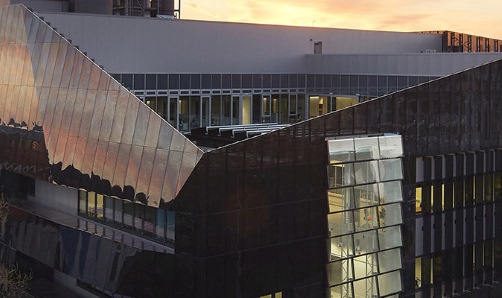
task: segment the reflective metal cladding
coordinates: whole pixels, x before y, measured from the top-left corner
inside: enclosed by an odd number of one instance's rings
[[[202,151],[153,111],[38,17],[21,5],[0,7],[0,102],[0,125],[37,132],[44,135],[51,175],[45,178],[57,183],[141,202],[150,206],[158,207],[161,201],[170,201],[176,196],[202,155]]]

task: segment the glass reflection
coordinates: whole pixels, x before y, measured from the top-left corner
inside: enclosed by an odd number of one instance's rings
[[[399,159],[390,159],[386,160],[382,160],[379,162],[380,168],[379,166],[380,172],[380,177],[381,181],[387,181],[391,180],[402,179],[402,169],[401,160]]]
[[[378,276],[379,290],[381,296],[388,295],[394,293],[400,292],[402,290],[401,283],[401,278],[400,271],[393,271],[395,272],[388,273],[381,275]]]
[[[380,159],[380,156],[378,142],[378,138],[358,138],[354,140],[355,146],[355,150],[356,160],[360,161],[365,160],[369,160]]]
[[[379,285],[389,282],[385,278],[380,280],[370,276],[391,271],[400,273],[401,265],[400,248],[402,244],[400,226],[402,222],[401,204],[402,198],[401,182],[402,178],[401,160],[395,156],[403,151],[394,146],[401,146],[401,138],[392,136],[392,141],[386,142],[384,137],[364,137],[332,140],[328,139],[329,161],[327,168],[329,190],[327,192],[329,206],[328,223],[330,235],[329,244],[330,260],[333,262],[328,265],[328,278],[332,294],[351,297],[352,294],[364,297],[378,296]],[[383,289],[384,293],[391,293],[392,289],[385,284]],[[380,155],[381,147],[385,152]],[[379,159],[385,157],[394,159]]]
[[[347,140],[330,140],[328,143],[329,156],[331,164],[337,163],[355,161],[354,146],[354,142],[351,138]]]
[[[360,184],[373,183],[379,181],[378,166],[378,165],[377,161],[367,161],[369,162],[364,162],[354,163],[355,179],[356,184]]]
[[[29,129],[44,130],[50,162],[55,163],[62,162],[62,170],[71,172],[72,177],[65,180],[69,186],[91,188],[102,184],[101,190],[106,191],[113,189],[113,194],[122,197],[135,197],[140,191],[158,206],[161,200],[163,183],[150,184],[151,173],[162,173],[160,179],[164,181],[167,163],[153,163],[155,153],[153,149],[142,159],[143,147],[173,149],[183,153],[185,149],[195,155],[186,160],[180,173],[182,158],[172,158],[178,165],[171,165],[169,176],[174,183],[168,196],[162,198],[167,201],[172,200],[186,180],[195,166],[202,151],[180,134],[178,144],[171,146],[171,138],[175,130],[145,106],[132,94],[106,73],[91,60],[69,43],[31,12],[20,6],[1,8],[2,16],[0,30],[5,33],[3,37],[17,42],[0,42],[0,63],[4,71],[0,76],[0,114],[3,122]],[[153,108],[166,117],[169,112],[167,97],[155,98]],[[209,112],[209,105],[200,103],[196,97],[192,101],[192,108],[203,119]],[[233,118],[239,120],[240,102],[233,101]],[[131,148],[123,144],[133,144],[138,147]],[[93,182],[91,187],[90,178],[101,180]],[[140,161],[144,164],[139,175]],[[118,152],[119,158],[111,158]],[[139,185],[142,191],[135,189]]]
[[[329,184],[330,188],[334,188],[352,185],[355,183],[354,174],[354,169],[353,164],[342,164],[332,165],[328,166],[328,170]]]
[[[382,159],[387,158],[391,158],[402,157],[403,155],[403,148],[401,138],[398,136],[386,136],[382,137],[379,137],[380,150],[380,154]]]

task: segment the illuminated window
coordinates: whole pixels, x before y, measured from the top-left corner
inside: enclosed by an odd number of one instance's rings
[[[415,259],[415,289],[423,287],[422,286],[422,280],[421,282],[422,273],[421,275],[422,269],[422,259],[423,258],[419,257]]]
[[[340,139],[328,139],[329,164],[327,165],[328,185],[327,197],[329,202],[328,227],[330,233],[328,245],[330,258],[327,266],[328,280],[331,296],[352,297],[377,297],[394,294],[401,291],[401,272],[402,265],[401,256],[402,238],[401,234],[402,216],[401,204],[402,200],[402,168],[401,164],[402,144],[400,137],[384,136]]]
[[[416,190],[416,213],[421,213],[422,211],[422,187],[417,187]]]

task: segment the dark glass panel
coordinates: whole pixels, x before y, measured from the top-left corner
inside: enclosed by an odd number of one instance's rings
[[[271,83],[271,88],[275,89],[280,88],[281,84],[280,86],[280,75],[276,74],[272,74],[271,77],[272,82]]]
[[[354,111],[354,134],[364,134],[368,133],[367,112],[367,105],[358,105],[353,107]],[[375,111],[370,111],[371,114]]]
[[[387,79],[388,77],[383,75],[379,75],[381,76],[378,76],[378,96],[381,96],[386,94],[389,93],[388,88]]]
[[[368,88],[368,76],[364,75],[360,75],[358,79],[359,79],[359,89],[357,94],[359,94],[359,96],[362,100],[367,97],[369,93]]]
[[[227,184],[226,182],[227,192],[225,205],[227,210],[234,210],[242,206],[242,202],[244,198],[244,178],[245,174],[240,170],[244,168],[245,156],[246,156],[244,144],[237,144],[228,148],[227,155]]]
[[[389,76],[388,79],[388,92],[390,93],[394,92],[398,90],[398,83],[397,76]]]
[[[168,89],[167,81],[168,79],[168,75],[166,74],[161,74],[157,75],[157,85],[156,89],[163,90]],[[150,86],[153,86],[153,79],[152,77],[148,78],[148,76],[155,76],[153,75],[147,75],[147,88],[151,89],[150,88]]]
[[[157,88],[157,76],[154,74],[146,74],[146,89],[151,90],[156,90]]]
[[[315,92],[315,83],[316,85],[315,79],[315,75],[311,74],[307,74],[306,79],[306,85],[308,92]]]
[[[327,137],[334,136],[338,135],[340,130],[339,125],[340,125],[339,120],[340,122],[340,113],[332,113],[326,117],[325,129],[325,133]]]
[[[211,89],[221,89],[222,87],[222,78],[221,74],[212,74],[211,77],[212,85]]]
[[[334,93],[335,94],[341,94],[341,79],[340,75],[332,75],[331,78],[331,88],[330,92]]]
[[[271,75],[269,74],[263,74],[262,77],[262,88],[271,88]]]
[[[298,76],[295,74],[288,74],[290,75],[285,75],[281,76],[281,88],[297,88],[298,86]],[[286,76],[288,77],[285,77]]]
[[[249,74],[243,74],[242,77],[242,88],[253,88],[253,75]]]
[[[201,76],[198,74],[193,74],[191,75],[190,76],[190,88],[193,89],[201,89]]]
[[[341,75],[340,78],[341,81],[340,86],[341,86],[340,93],[343,95],[349,95],[351,94],[350,87],[350,76],[348,75]]]
[[[131,74],[122,74],[121,79],[122,80],[121,82],[125,87],[129,89],[133,89],[133,75]]]
[[[180,88],[180,75],[178,74],[169,74],[169,84],[168,88],[171,90],[179,90]]]
[[[280,77],[280,88],[284,89],[289,88],[288,75],[286,74],[281,74]]]
[[[350,83],[350,93],[348,94],[353,95],[359,94],[359,90],[358,88],[359,84],[358,77],[357,75],[350,75],[350,79],[349,77]]]
[[[306,84],[306,75],[304,74],[299,74],[298,77],[298,88],[305,88]]]
[[[262,88],[262,75],[258,74],[253,74],[252,77],[253,82],[252,83],[252,88],[256,88],[257,89]]]
[[[419,78],[416,76],[409,76],[408,79],[408,86],[412,87],[418,85],[419,83]]]
[[[119,82],[121,82],[121,79],[122,75],[120,74],[113,74],[109,73],[110,76],[114,79]],[[71,69],[70,70],[71,72]]]
[[[240,89],[242,86],[241,75],[239,74],[232,74],[231,77],[231,88],[234,89]]]
[[[221,150],[216,151],[218,152],[211,152],[208,157],[209,159],[207,178],[207,184],[208,202],[210,202],[207,207],[209,212],[216,212],[221,211],[224,207],[225,198],[226,194],[226,185],[225,178],[223,175],[225,172],[227,159],[226,152]]]
[[[417,128],[416,134],[417,138],[417,154],[426,154],[427,150],[427,144],[428,142],[427,137],[429,129],[427,124],[429,116],[428,108],[429,104],[428,97],[428,85],[422,85],[417,88],[417,114],[416,118]]]
[[[211,89],[211,75],[209,74],[202,74],[201,82],[202,80],[201,87],[203,89]]]
[[[231,84],[232,76],[229,74],[224,74],[220,77],[222,77],[222,89],[231,89]]]
[[[439,255],[435,255],[432,260],[433,264],[433,270],[432,275],[433,273],[434,296],[438,296],[436,297],[442,296],[442,284],[445,280],[444,281],[445,277],[443,275],[444,263],[441,256]]]
[[[226,213],[219,213],[206,216],[206,227],[207,233],[205,236],[207,240],[207,253],[210,255],[215,255],[225,253],[226,236],[226,229],[219,228],[226,226]],[[233,227],[227,227],[231,229]]]
[[[395,109],[398,108],[394,101],[397,99],[397,95],[390,95],[380,99],[381,104],[380,115],[380,131],[383,133],[391,131],[393,131],[394,117],[398,116],[396,113]]]
[[[409,86],[408,81],[408,77],[406,76],[398,76],[398,84],[397,82],[398,90],[399,90],[407,88]]]
[[[266,135],[263,139],[263,148],[262,171],[262,185],[264,193],[262,198],[264,207],[266,205],[273,204],[277,198],[278,174],[277,168],[278,156],[278,133],[271,133]]]
[[[179,75],[179,83],[180,81],[179,89],[184,90],[189,90],[190,88],[190,75],[188,74],[183,74]]]

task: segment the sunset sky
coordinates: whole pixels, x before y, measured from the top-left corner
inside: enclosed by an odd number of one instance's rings
[[[423,0],[419,1],[405,0],[312,0],[306,1],[288,0],[181,0],[181,15],[183,19],[193,19],[219,21],[305,26],[400,31],[449,30],[495,38],[502,39],[502,0]]]

